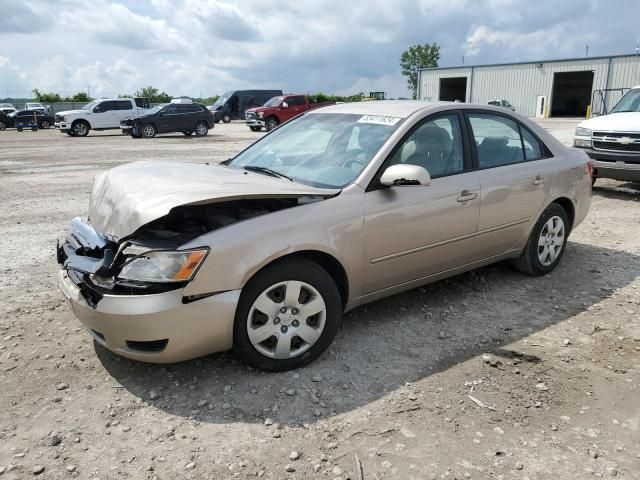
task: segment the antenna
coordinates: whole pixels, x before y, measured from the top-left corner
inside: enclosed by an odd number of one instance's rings
[[[588,57],[589,51],[589,45],[586,45],[585,50],[585,57]]]

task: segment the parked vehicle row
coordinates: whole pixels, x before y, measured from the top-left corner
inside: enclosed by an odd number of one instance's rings
[[[245,113],[245,117],[246,123],[252,131],[260,131],[264,127],[267,131],[271,131],[279,125],[307,111],[321,107],[335,104],[335,102],[315,103],[310,103],[307,95],[289,95],[275,96],[268,101],[263,106],[249,109]]]
[[[229,349],[250,366],[271,371],[300,367],[318,357],[331,344],[345,311],[387,296],[501,260],[510,260],[521,272],[542,276],[558,266],[566,249],[568,236],[587,214],[590,205],[592,161],[582,150],[565,147],[536,123],[501,107],[466,104],[385,101],[342,104],[302,113],[220,165],[158,161],[129,163],[98,174],[93,185],[87,222],[74,218],[66,240],[58,248],[59,286],[94,341],[123,356],[149,362],[174,362]]]
[[[145,98],[117,98],[115,99],[105,99],[95,100],[89,103],[80,109],[67,111],[58,112],[55,116],[55,127],[62,132],[75,137],[85,137],[92,130],[100,131],[112,129],[120,129],[120,121],[127,117],[142,115],[145,111],[149,109],[149,101]]]
[[[138,116],[127,117],[119,122],[122,133],[130,135],[134,138],[153,138],[159,133],[181,132],[186,136],[191,136],[194,132],[196,136],[205,136],[214,125],[213,113],[206,106],[181,99],[176,99],[170,103],[157,106]]]
[[[40,110],[20,110],[9,113],[0,113],[0,130],[4,130],[7,128],[16,128],[20,129],[27,128],[37,128],[46,129],[51,128],[54,124],[54,116]]]

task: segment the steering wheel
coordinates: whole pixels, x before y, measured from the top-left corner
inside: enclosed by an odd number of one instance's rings
[[[351,168],[351,165],[355,164],[359,165],[363,167],[365,166],[365,162],[363,160],[351,159],[353,160],[349,160],[342,164],[343,167],[346,168]]]

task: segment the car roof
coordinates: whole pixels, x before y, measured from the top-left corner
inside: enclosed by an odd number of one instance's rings
[[[347,103],[338,104],[320,108],[312,111],[315,113],[336,113],[347,114],[374,115],[393,116],[405,118],[418,111],[436,106],[453,104],[453,102],[434,102],[403,100],[386,100],[382,101],[371,101]],[[455,104],[460,106],[460,103]]]

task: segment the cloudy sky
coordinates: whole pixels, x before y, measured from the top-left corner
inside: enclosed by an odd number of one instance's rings
[[[68,0],[0,0],[0,96],[22,97],[34,88],[68,94],[89,89],[92,96],[115,96],[151,84],[173,95],[208,96],[239,87],[278,88],[293,92],[322,92],[342,94],[383,90],[393,97],[409,95],[398,65],[401,52],[409,45],[436,41],[442,48],[441,66],[468,64],[519,61],[584,56],[588,44],[590,56],[633,53],[639,40],[640,1],[636,0],[379,0],[313,0],[303,1],[227,0],[94,0],[83,2]]]

